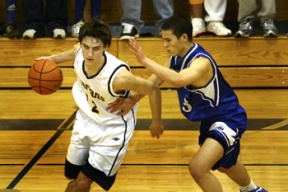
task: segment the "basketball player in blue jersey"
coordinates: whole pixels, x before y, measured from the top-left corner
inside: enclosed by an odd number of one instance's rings
[[[72,91],[75,100],[79,108],[77,112],[65,165],[65,176],[72,180],[68,185],[65,192],[89,192],[93,182],[98,183],[103,189],[108,191],[114,183],[117,172],[125,155],[135,127],[137,103],[124,115],[119,116],[116,111],[114,114],[106,110],[108,104],[115,101],[120,97],[124,98],[129,96],[131,91],[139,92],[141,94],[149,96],[150,104],[152,115],[152,122],[149,128],[153,137],[159,138],[163,131],[163,126],[161,120],[161,93],[158,86],[147,80],[133,75],[128,65],[107,52],[106,51],[111,44],[112,36],[108,25],[99,20],[94,19],[82,26],[79,35],[79,43],[73,49],[57,54],[50,56],[45,56],[37,59],[49,59],[59,63],[66,61],[74,61],[73,65],[77,76],[77,79],[73,86]]]
[[[180,107],[183,114],[188,120],[200,122],[200,131],[199,142],[200,148],[189,163],[189,170],[192,177],[204,192],[222,192],[223,190],[221,185],[217,178],[209,170],[217,170],[224,173],[239,185],[241,192],[265,192],[268,191],[254,184],[250,178],[246,169],[238,160],[238,156],[240,151],[240,139],[242,135],[246,130],[247,122],[246,112],[240,105],[237,97],[218,69],[215,61],[210,54],[206,51],[198,44],[192,42],[192,26],[190,21],[183,17],[177,16],[173,16],[164,22],[161,33],[164,41],[164,46],[171,55],[169,62],[164,66],[157,63],[146,56],[141,47],[135,39],[129,40],[131,50],[134,54],[139,62],[154,73],[149,79],[159,86],[164,80],[170,83],[177,88]],[[125,111],[130,108],[128,103],[119,100],[108,107],[112,111],[122,109],[121,115],[125,114]],[[139,94],[133,94],[130,98],[131,103],[136,102],[143,97]]]

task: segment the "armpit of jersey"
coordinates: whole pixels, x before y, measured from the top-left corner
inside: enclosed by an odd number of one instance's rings
[[[191,91],[201,95],[202,99],[205,100],[209,101],[211,107],[213,107],[218,106],[219,102],[219,85],[217,80],[217,76],[215,76],[211,82],[206,86],[202,88],[193,90]]]

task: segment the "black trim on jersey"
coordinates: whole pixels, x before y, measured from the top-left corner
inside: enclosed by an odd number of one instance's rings
[[[85,66],[84,68],[85,64],[85,58],[83,61],[82,66],[82,70],[85,75],[85,76],[87,79],[91,79],[97,76],[102,70],[106,64],[107,62],[107,58],[105,54],[105,53],[104,51],[102,55],[104,56],[104,62],[100,69],[99,69],[95,75],[89,76],[88,75],[85,70]]]
[[[126,120],[122,117],[124,116],[121,116],[123,121],[125,125],[125,131],[123,135],[123,140],[122,145],[118,151],[118,152],[115,158],[111,168],[108,174],[109,176],[113,168],[118,157],[120,152],[123,148],[125,144],[126,138],[127,129],[128,125],[127,127],[127,121],[124,121]]]
[[[135,112],[133,108],[129,109],[131,110],[132,116],[133,118],[134,126],[136,126],[137,119],[136,118]],[[123,121],[125,121],[123,115],[122,116]]]
[[[122,150],[125,144],[126,139],[127,127],[127,121],[124,120],[123,116],[122,117],[123,122],[124,121],[125,127],[125,131],[123,135],[123,139],[122,146],[120,147],[116,156],[110,170],[108,174],[109,177],[111,173],[111,171],[112,171],[116,161],[118,158],[119,154]]]
[[[111,89],[109,88],[113,86],[110,86],[112,82],[111,83],[112,79],[112,76],[113,78],[117,70],[118,71],[120,68],[125,67],[129,72],[130,70],[129,66],[125,65],[127,64],[122,64],[120,65],[116,68],[115,69],[112,73],[112,75],[110,77],[108,81],[108,90],[111,95],[115,97],[121,96],[122,97],[126,97],[124,98],[128,97],[128,96],[130,92],[130,90],[124,90],[120,93],[116,95],[114,94],[113,93]]]
[[[136,126],[136,122],[137,122],[135,115],[135,111],[132,109],[134,108],[131,109],[132,113],[134,122],[134,126]]]
[[[120,147],[116,156],[110,170],[108,174],[109,177],[111,172],[112,171],[116,161],[119,155],[119,154],[122,150],[124,146],[126,141],[126,137],[127,129],[128,129],[127,122],[124,118],[123,115],[121,116],[123,121],[125,125],[125,131],[123,135],[123,139],[122,146]],[[134,125],[136,125],[135,113],[133,109],[131,109],[133,118]]]

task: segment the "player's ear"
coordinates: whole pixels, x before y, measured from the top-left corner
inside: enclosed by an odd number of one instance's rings
[[[189,39],[187,34],[185,33],[181,35],[180,39],[183,41],[188,41]]]

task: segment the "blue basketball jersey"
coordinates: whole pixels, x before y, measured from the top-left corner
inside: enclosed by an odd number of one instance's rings
[[[183,58],[178,56],[171,57],[170,64],[170,68],[178,72],[184,69],[189,67],[192,61],[197,58],[201,57],[209,59],[213,68],[213,78],[205,86],[196,88],[191,85],[188,85],[177,89],[180,106],[181,111],[186,118],[192,121],[201,122],[201,128],[200,132],[204,134],[208,132],[211,125],[215,122],[223,122],[233,129],[240,131],[240,135],[245,131],[247,122],[247,118],[245,110],[240,106],[238,99],[236,95],[230,86],[223,77],[221,73],[218,68],[216,63],[209,53],[202,48],[199,44],[195,43],[186,54]]]

